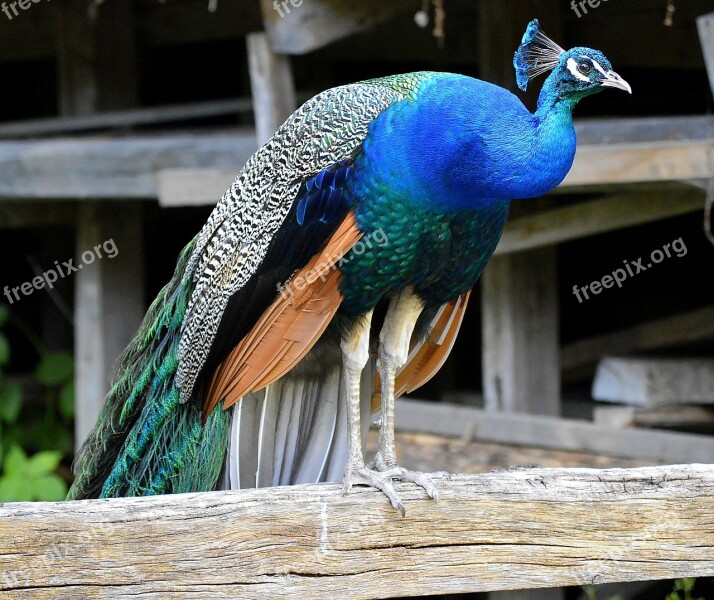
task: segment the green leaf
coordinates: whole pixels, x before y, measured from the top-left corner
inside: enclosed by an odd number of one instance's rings
[[[24,469],[27,462],[27,457],[24,451],[18,446],[14,445],[8,450],[3,463],[5,474],[8,477],[18,476],[23,474]]]
[[[74,401],[75,394],[74,381],[66,382],[61,389],[59,397],[59,411],[62,417],[67,420],[71,420],[74,416],[74,410],[75,406]]]
[[[6,337],[0,332],[0,367],[8,363],[10,359],[10,347]]]
[[[27,462],[25,468],[26,475],[30,477],[35,478],[53,473],[59,465],[62,455],[60,452],[52,451],[43,451],[32,456]]]
[[[74,367],[72,355],[65,353],[56,353],[54,354],[49,354],[42,359],[36,370],[36,376],[39,381],[45,385],[51,387],[63,384],[72,380],[74,375]]]
[[[22,403],[22,395],[20,386],[17,381],[0,382],[0,419],[8,423],[14,423],[18,417]]]
[[[0,502],[12,502],[31,501],[33,497],[31,484],[29,480],[24,479],[17,477],[5,477],[0,479]]]
[[[61,478],[55,475],[49,475],[32,481],[33,498],[38,501],[60,501],[65,499],[67,492],[67,485]]]
[[[4,305],[0,305],[0,327],[1,327],[6,323],[10,316],[10,311],[8,307]]]

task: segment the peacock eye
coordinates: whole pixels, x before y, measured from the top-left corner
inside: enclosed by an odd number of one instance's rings
[[[578,62],[577,68],[580,73],[584,75],[588,75],[592,70],[593,68],[592,64],[588,62],[583,61],[579,63]]]

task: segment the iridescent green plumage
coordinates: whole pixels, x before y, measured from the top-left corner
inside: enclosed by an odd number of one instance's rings
[[[163,288],[150,308],[137,334],[120,359],[117,378],[107,397],[97,424],[77,456],[75,466],[76,478],[67,498],[104,497],[210,490],[218,477],[227,445],[227,414],[218,407],[204,427],[199,407],[194,404],[179,404],[179,391],[174,382],[181,325],[193,286],[186,274],[186,264],[194,245],[193,241],[181,252],[173,279]]]

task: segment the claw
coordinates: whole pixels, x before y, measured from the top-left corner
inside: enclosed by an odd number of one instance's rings
[[[356,466],[346,468],[342,492],[344,496],[349,492],[353,485],[363,485],[375,488],[385,494],[394,508],[400,511],[403,518],[406,512],[404,505],[395,490],[388,475],[365,467]]]
[[[405,507],[392,485],[392,479],[404,482],[411,482],[423,488],[429,497],[438,502],[439,498],[438,490],[432,481],[432,477],[438,478],[448,475],[448,473],[440,472],[429,474],[416,471],[411,471],[401,467],[387,467],[378,456],[369,465],[364,467],[356,466],[346,468],[342,492],[345,496],[354,485],[364,485],[378,489],[386,495],[395,509],[399,510],[403,517],[405,516]]]

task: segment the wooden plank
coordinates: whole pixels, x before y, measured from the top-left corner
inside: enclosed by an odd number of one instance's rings
[[[235,98],[233,99],[115,111],[110,111],[74,117],[70,116],[4,123],[0,125],[0,139],[35,137],[121,128],[127,128],[223,116],[252,111],[253,105],[249,98]]]
[[[499,255],[550,245],[614,230],[659,220],[686,213],[701,210],[704,202],[704,194],[697,189],[686,189],[655,194],[638,192],[619,194],[555,209],[543,211],[532,215],[509,220],[495,253]]]
[[[291,66],[289,57],[285,55],[274,52],[270,46],[267,35],[263,32],[249,34],[246,39],[251,87],[254,110],[257,144],[261,146],[270,139],[282,123],[292,114],[296,107],[296,98]]]
[[[347,2],[336,0],[261,0],[261,6],[265,28],[273,48],[277,52],[287,54],[305,54],[351,35],[371,28],[400,14],[411,12],[416,13],[420,7],[420,2],[413,0],[401,0],[397,2],[385,2],[381,0],[362,0],[358,2]]]
[[[661,348],[683,343],[714,337],[714,306],[707,306],[699,309],[647,322],[625,329],[600,335],[570,343],[561,349],[561,367],[565,372],[595,365],[605,354],[624,354]]]
[[[594,399],[637,406],[651,407],[691,403],[714,404],[714,359],[622,358],[605,358],[599,363],[593,384],[592,393]]]
[[[683,429],[699,428],[714,424],[714,407],[681,405],[674,407],[648,408],[642,408],[631,406],[599,406],[594,409],[593,419],[596,424],[611,427],[645,427]]]
[[[710,126],[710,117],[701,115],[682,116],[617,118],[575,119],[575,126],[579,147],[592,145],[611,144],[633,144],[664,141],[679,142],[690,140],[706,140],[709,136]]]
[[[441,501],[434,503],[412,484],[395,484],[408,509],[402,519],[379,491],[358,487],[345,497],[339,485],[329,484],[65,503],[6,503],[0,507],[0,539],[5,547],[22,549],[1,554],[0,597],[115,599],[132,597],[241,598],[374,598],[486,591],[714,575],[714,531],[711,520],[711,499],[714,494],[714,465],[675,466],[608,470],[529,469],[436,479]]]
[[[497,411],[533,413],[556,415],[560,414],[560,374],[559,361],[557,277],[555,248],[549,247],[526,252],[500,256],[493,259],[485,269],[482,279],[483,352],[482,357],[485,405],[487,409]]]
[[[533,415],[498,413],[462,406],[400,398],[395,407],[395,423],[398,430],[421,432],[460,438],[545,448],[586,452],[615,456],[645,459],[654,463],[695,462],[714,462],[714,438],[702,435],[634,429],[626,430],[598,426],[586,421]]]
[[[207,168],[232,170],[236,174],[256,149],[255,137],[251,128],[232,133],[192,134],[176,134],[161,136],[144,135],[113,139],[93,138],[0,142],[0,197],[13,198],[46,198],[91,199],[114,198],[157,198],[156,172],[168,168]],[[23,177],[17,177],[17,173],[23,173]]]
[[[145,313],[142,215],[140,203],[123,202],[121,208],[100,206],[95,203],[82,205],[79,210],[77,225],[75,289],[75,358],[76,364],[75,387],[75,443],[79,447],[97,420],[118,357],[133,336]]]
[[[217,203],[233,182],[238,173],[238,169],[165,169],[156,173],[156,186],[159,204],[165,207],[191,206]]]
[[[588,185],[665,181],[676,181],[714,177],[714,170],[709,155],[710,144],[705,140],[691,140],[686,142],[670,141],[604,145],[580,145],[572,168],[560,187],[566,189]]]
[[[697,17],[697,27],[703,54],[712,92],[714,92],[714,12]]]

